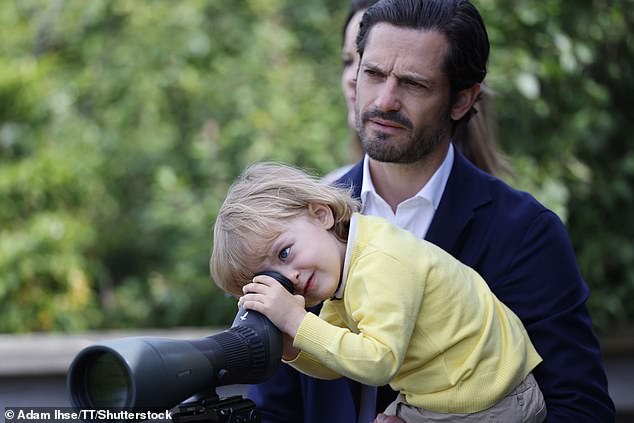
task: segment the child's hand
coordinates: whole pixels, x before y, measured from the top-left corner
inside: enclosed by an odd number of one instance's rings
[[[247,284],[243,288],[244,295],[239,299],[239,305],[242,305],[246,308],[260,312],[270,319],[273,324],[286,334],[294,338],[301,322],[307,312],[305,310],[305,299],[299,295],[292,295],[278,282],[274,279],[268,276],[261,275],[255,277],[252,283]]]

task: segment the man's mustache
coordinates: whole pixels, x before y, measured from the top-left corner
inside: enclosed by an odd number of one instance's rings
[[[364,123],[374,118],[378,118],[382,120],[387,121],[393,122],[402,126],[408,129],[413,129],[413,124],[409,119],[397,112],[387,112],[375,109],[366,111],[362,115],[362,122]]]

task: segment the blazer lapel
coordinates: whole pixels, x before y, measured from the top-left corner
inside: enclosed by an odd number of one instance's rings
[[[454,163],[439,205],[429,228],[426,239],[451,253],[463,230],[471,219],[476,209],[490,201],[491,197],[484,180],[489,177],[474,166],[455,148]],[[335,183],[339,185],[353,188],[353,197],[360,198],[363,174],[363,159],[352,168],[352,169]]]
[[[486,184],[483,183],[485,178],[490,177],[476,168],[456,149],[453,166],[439,205],[429,228],[426,239],[447,251],[452,253],[462,232],[472,218],[477,208],[491,201],[491,196]]]
[[[352,187],[352,194],[354,198],[359,199],[361,194],[362,183],[363,175],[363,159],[358,163],[338,180],[333,184],[347,188]]]

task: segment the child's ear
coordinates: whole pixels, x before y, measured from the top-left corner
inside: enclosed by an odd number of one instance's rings
[[[320,203],[311,203],[309,206],[309,211],[310,215],[314,217],[320,224],[320,225],[326,229],[331,229],[334,225],[334,215],[332,209],[328,205]]]

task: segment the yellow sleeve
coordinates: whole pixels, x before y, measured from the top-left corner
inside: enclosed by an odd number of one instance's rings
[[[300,351],[299,355],[293,360],[284,362],[290,365],[299,371],[310,376],[321,379],[336,379],[341,377],[341,374],[331,370],[313,356],[304,351]],[[345,327],[345,323],[340,318],[334,307],[329,306],[329,302],[322,306],[319,319],[327,320],[334,326]],[[309,315],[315,317],[314,313],[308,313],[307,316]]]
[[[336,379],[342,376],[338,373],[331,370],[314,357],[302,350],[294,360],[284,362],[290,365],[299,371],[310,376],[320,379]]]
[[[295,346],[334,372],[369,385],[383,385],[389,383],[399,370],[405,355],[422,300],[425,278],[415,277],[405,264],[393,257],[383,253],[371,254],[366,254],[351,267],[345,295],[345,311],[350,320],[347,327],[339,327],[312,315],[307,315],[302,322],[294,342]]]

